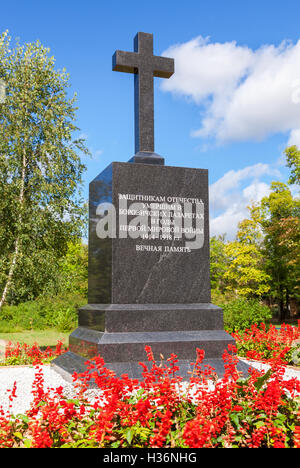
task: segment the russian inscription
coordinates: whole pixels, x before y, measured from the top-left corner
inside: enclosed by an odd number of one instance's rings
[[[97,214],[101,217],[96,226],[96,233],[99,238],[114,238],[118,237],[122,239],[129,237],[133,239],[141,239],[149,241],[153,240],[177,242],[183,240],[187,241],[184,247],[172,245],[136,245],[136,251],[159,252],[169,252],[188,253],[192,250],[202,248],[204,243],[204,204],[201,198],[185,198],[173,196],[162,196],[138,194],[127,194],[119,193],[118,198],[119,206],[117,211],[112,204],[106,203],[100,204],[97,208]]]

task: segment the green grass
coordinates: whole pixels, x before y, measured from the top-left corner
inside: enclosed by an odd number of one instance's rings
[[[28,330],[20,332],[8,333],[0,333],[0,340],[10,341],[14,343],[25,343],[31,346],[36,343],[41,347],[45,347],[49,346],[52,347],[56,346],[58,340],[63,341],[64,345],[68,346],[69,342],[68,338],[70,333],[61,332],[55,329],[47,329],[45,330]]]

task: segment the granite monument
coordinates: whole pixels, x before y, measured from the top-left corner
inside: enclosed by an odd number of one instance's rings
[[[119,375],[125,373],[134,378],[141,378],[142,369],[138,362],[146,362],[145,345],[151,346],[154,355],[159,361],[162,354],[166,360],[172,352],[178,355],[181,376],[188,378],[191,363],[196,359],[196,347],[205,350],[205,363],[214,367],[220,376],[224,371],[222,353],[227,346],[234,343],[233,338],[223,330],[223,310],[211,303],[210,275],[208,173],[206,169],[165,166],[164,158],[154,152],[154,104],[153,77],[170,78],[174,72],[174,59],[153,55],[153,35],[139,32],[134,39],[134,52],[116,51],[113,57],[113,70],[134,74],[135,115],[135,155],[127,162],[113,162],[90,183],[89,202],[89,281],[88,304],[79,310],[79,326],[70,336],[70,351],[51,362],[55,369],[69,379],[73,372],[84,371],[84,361],[99,354],[104,358],[107,367]],[[239,369],[246,372],[246,366],[240,363]]]

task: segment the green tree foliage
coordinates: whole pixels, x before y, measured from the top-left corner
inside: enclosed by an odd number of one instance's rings
[[[38,42],[10,49],[10,39],[6,33],[0,34],[0,77],[6,84],[6,102],[0,105],[0,294],[0,309],[4,303],[16,303],[34,298],[45,291],[57,288],[58,262],[66,254],[70,241],[78,239],[80,235],[83,209],[78,189],[84,168],[79,156],[80,152],[88,153],[82,139],[73,140],[73,133],[79,129],[74,124],[76,109],[75,105],[76,96],[68,98],[69,77],[65,71],[55,71],[55,59],[49,56],[49,51]]]
[[[88,246],[80,242],[75,243],[69,243],[67,253],[60,261],[61,283],[61,291],[69,293],[78,294],[86,298],[88,290]]]
[[[289,184],[300,184],[300,152],[295,144],[294,146],[289,147],[285,150],[285,154],[287,159],[287,166],[291,169],[291,173],[289,181]]]
[[[229,303],[227,293],[239,298],[250,300],[257,298],[268,300],[269,303],[278,305],[280,320],[284,321],[289,314],[291,299],[295,305],[300,302],[300,197],[294,196],[289,186],[280,182],[272,182],[269,195],[265,197],[257,204],[249,207],[250,216],[239,224],[236,239],[232,242],[225,241],[224,237],[213,238],[211,244],[211,271],[213,294],[220,304]],[[295,145],[285,150],[287,165],[291,170],[289,184],[299,184],[300,166],[300,152]],[[232,324],[239,313],[240,307],[238,307],[235,314],[230,314]],[[222,288],[223,297],[219,295]]]
[[[255,244],[247,244],[237,241],[226,244],[226,253],[231,260],[228,268],[225,274],[225,278],[228,280],[228,284],[227,288],[235,290],[238,296],[249,297],[260,297],[269,291],[270,287],[268,283],[270,278],[263,269],[262,264],[263,257],[261,253],[258,249]]]
[[[264,256],[266,272],[270,275],[272,279],[270,283],[272,296],[278,302],[280,311],[280,317],[283,321],[289,308],[290,297],[299,298],[300,256],[300,200],[293,197],[290,190],[287,185],[279,182],[273,182],[271,185],[271,192],[269,196],[262,199],[259,207],[261,215],[261,219],[260,223],[264,233],[264,242],[262,251]]]
[[[235,290],[237,295],[247,298],[260,297],[266,294],[270,288],[269,284],[270,276],[264,271],[263,256],[260,247],[262,236],[259,226],[259,214],[257,208],[253,206],[250,208],[251,218],[243,221],[239,223],[236,241],[227,243],[225,247],[225,252],[230,261],[227,269],[225,273],[225,278],[228,283],[227,288]]]
[[[225,236],[217,236],[219,237],[213,236],[210,240],[210,265],[211,281],[211,285],[212,289],[216,290],[216,289],[223,293],[225,292],[226,283],[225,280],[225,273],[227,269],[229,261],[228,257],[225,252]]]

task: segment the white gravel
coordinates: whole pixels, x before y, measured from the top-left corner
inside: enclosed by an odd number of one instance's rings
[[[2,406],[4,410],[16,415],[25,412],[29,409],[32,398],[31,392],[36,370],[34,367],[24,366],[20,367],[15,366],[11,367],[0,367],[0,406]],[[74,394],[73,386],[58,374],[48,365],[41,366],[43,371],[44,381],[44,388],[56,388],[62,386],[64,389],[64,393],[67,397],[71,398]],[[300,369],[298,370],[293,368],[287,367],[284,377],[286,380],[295,377],[300,380]],[[13,388],[15,381],[16,383],[16,392],[17,398],[14,397],[11,408],[9,408],[9,394],[7,390]],[[252,366],[262,370],[266,370],[270,367],[261,363],[251,361]],[[96,393],[91,390],[91,397]],[[243,359],[243,361],[250,364],[251,362]]]
[[[19,366],[5,367],[0,367],[0,406],[2,406],[4,410],[16,415],[16,414],[23,413],[30,408],[30,404],[33,398],[31,391],[36,372],[36,368],[29,366]],[[67,382],[48,365],[39,366],[43,369],[44,383],[44,388],[56,388],[62,386],[66,395],[71,398],[73,394],[73,385]],[[16,382],[16,394],[17,398],[14,398],[12,402],[12,406],[10,409],[9,394],[8,389],[10,390],[14,387],[14,382]]]
[[[284,380],[288,380],[294,378],[296,378],[300,380],[300,368],[290,367],[292,366],[286,366],[286,368],[284,376]],[[239,359],[242,361],[246,363],[259,370],[263,370],[267,371],[270,367],[269,365],[256,361],[249,360],[243,359]]]

